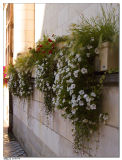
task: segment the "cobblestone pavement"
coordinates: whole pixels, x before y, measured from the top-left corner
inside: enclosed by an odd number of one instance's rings
[[[8,134],[7,132],[7,128],[4,128],[4,132],[3,141],[4,139],[3,146],[3,155],[5,158],[10,157],[27,157],[27,155],[24,150],[23,150],[21,146],[17,141],[13,134],[12,133]]]

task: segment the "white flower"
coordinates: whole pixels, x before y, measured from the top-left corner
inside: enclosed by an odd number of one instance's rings
[[[64,55],[62,54],[64,53],[60,52],[60,56]]]
[[[90,134],[94,133],[93,132],[93,130],[90,130]]]
[[[73,75],[74,73],[74,77],[76,77],[77,79],[79,70],[75,70],[77,71],[74,71]]]
[[[93,105],[90,105],[90,109],[92,110],[96,109],[96,105],[95,104],[91,104]]]
[[[70,87],[67,87],[67,92],[70,91]]]
[[[82,106],[84,105],[83,101],[79,101],[79,105]]]
[[[70,77],[71,76],[71,72],[69,72],[66,76],[66,77]]]
[[[104,113],[103,117],[104,121],[108,120],[108,115],[105,115]]]
[[[91,102],[91,98],[87,97],[86,98],[86,102]]]
[[[69,92],[70,96],[72,95],[74,91],[72,90],[70,90],[70,94]]]
[[[85,119],[81,122],[86,123],[88,123],[88,121],[89,120]]]
[[[73,80],[70,78],[70,79],[66,81],[69,83],[73,83]]]
[[[89,49],[93,48],[91,45],[87,45],[87,49]]]
[[[68,68],[67,67],[66,72],[69,72],[70,69]]]
[[[97,47],[95,50],[96,55],[97,54],[99,54],[99,51]]]
[[[74,110],[72,110],[72,114],[75,114],[77,112]]]
[[[71,87],[71,89],[74,89],[75,88],[75,84],[72,84]]]
[[[93,91],[91,94],[92,97],[96,97],[96,95]]]
[[[90,53],[86,53],[87,57],[89,58],[90,57]]]
[[[81,56],[78,54],[77,53],[75,57],[78,58]]]
[[[78,105],[76,102],[72,104],[72,108]]]
[[[72,96],[72,100],[75,100],[76,99],[76,95],[74,93]]]
[[[86,99],[88,96],[86,93],[83,97]]]
[[[87,73],[87,69],[86,68],[82,68],[81,70],[82,74],[86,74]]]
[[[62,102],[65,103],[66,100],[64,98]]]
[[[84,93],[84,90],[80,90],[79,93],[81,95],[85,94]]]
[[[78,102],[81,98],[80,94],[77,98],[77,100]]]
[[[94,41],[94,37],[91,37],[91,41]]]
[[[74,55],[74,52],[72,52],[71,55]]]
[[[81,57],[79,57],[78,60],[78,62],[81,62]]]

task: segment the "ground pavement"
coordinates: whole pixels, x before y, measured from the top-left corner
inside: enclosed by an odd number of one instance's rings
[[[12,133],[8,134],[7,128],[4,127],[4,134],[3,138],[4,142],[3,143],[3,157],[7,158],[8,157],[27,157],[27,155],[21,146],[16,139]]]

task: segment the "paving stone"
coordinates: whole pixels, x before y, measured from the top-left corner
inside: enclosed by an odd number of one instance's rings
[[[4,150],[3,151],[3,156],[6,157],[27,157],[27,155],[21,146],[16,139],[12,133],[9,133],[8,135],[7,130],[5,127],[4,131],[3,140],[4,138],[3,147]]]

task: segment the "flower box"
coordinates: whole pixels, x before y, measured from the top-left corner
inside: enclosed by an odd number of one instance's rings
[[[99,68],[101,72],[102,71],[115,70],[119,68],[119,50],[117,46],[117,45],[114,44],[109,42],[105,42],[99,47],[98,51],[99,49],[99,66],[100,64]]]

